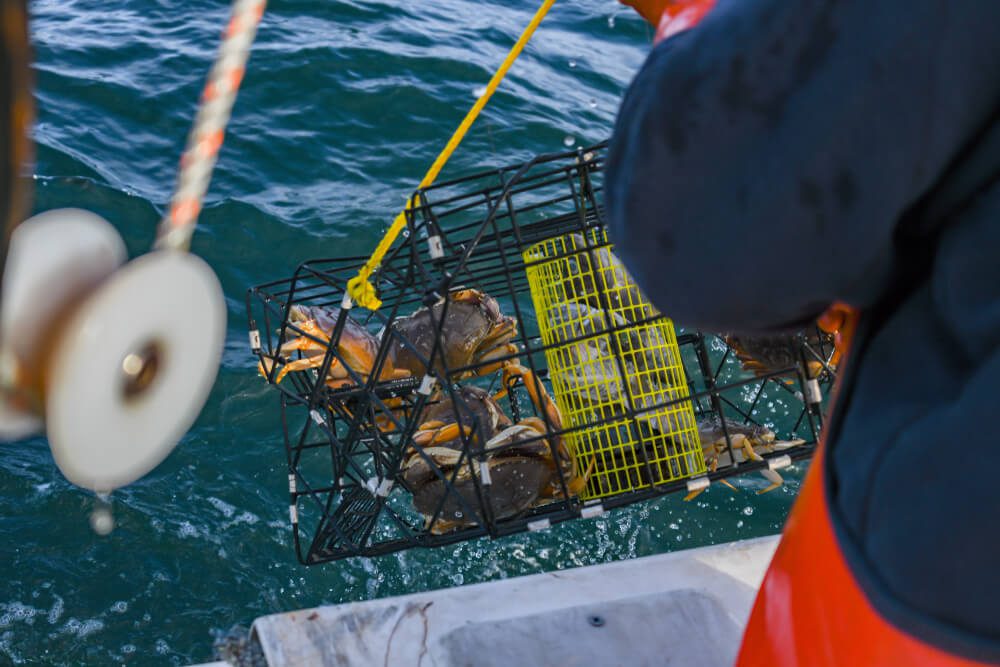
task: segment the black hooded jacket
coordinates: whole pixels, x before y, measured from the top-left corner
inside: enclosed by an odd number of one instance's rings
[[[721,0],[698,27],[659,43],[630,87],[621,109],[611,147],[605,196],[615,247],[649,297],[676,321],[710,330],[760,331],[799,325],[815,317],[836,299],[862,308],[863,324],[828,452],[828,498],[838,539],[854,574],[879,612],[898,627],[938,646],[973,658],[1000,661],[1000,346],[1000,3],[992,0]]]

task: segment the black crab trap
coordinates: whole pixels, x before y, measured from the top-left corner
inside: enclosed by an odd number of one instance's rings
[[[298,558],[308,564],[535,530],[680,490],[693,497],[715,481],[756,470],[771,488],[781,483],[777,470],[812,454],[818,435],[822,401],[836,366],[834,337],[819,330],[769,337],[719,336],[681,330],[647,302],[612,251],[600,202],[604,144],[437,184],[414,193],[405,231],[372,277],[383,305],[375,311],[350,306],[345,289],[367,258],[349,257],[306,262],[289,279],[261,285],[247,292],[251,343],[262,375],[280,391],[291,499],[290,512]],[[764,403],[782,410],[762,411]]]

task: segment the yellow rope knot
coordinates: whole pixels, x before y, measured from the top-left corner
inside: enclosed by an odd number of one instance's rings
[[[357,276],[349,280],[347,284],[348,293],[352,301],[356,304],[371,310],[376,310],[380,307],[382,302],[378,297],[374,285],[370,282],[370,278],[372,271],[366,264],[359,272]]]
[[[502,80],[527,43],[555,0],[544,1],[487,85],[485,92],[475,102],[419,184],[418,189],[429,187],[434,181]],[[398,215],[368,260],[355,277],[347,283],[348,294],[355,303],[371,310],[379,309],[381,303],[376,294],[376,290],[369,280],[372,274],[379,266],[392,244],[406,225],[406,213],[413,205],[412,197],[407,203],[406,208]]]

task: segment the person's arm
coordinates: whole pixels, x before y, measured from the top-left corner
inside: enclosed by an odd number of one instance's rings
[[[976,2],[837,0],[720,0],[699,25],[659,43],[636,78],[623,103],[612,142],[606,184],[606,202],[615,247],[643,289],[660,309],[680,322],[713,330],[752,330],[794,325],[815,317],[836,298],[864,308],[878,298],[894,269],[894,230],[903,213],[917,202],[1000,105],[1000,3]]]

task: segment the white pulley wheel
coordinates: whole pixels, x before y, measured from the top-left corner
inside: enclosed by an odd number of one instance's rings
[[[36,215],[17,226],[12,234],[4,272],[2,306],[0,313],[0,342],[4,346],[0,358],[8,367],[3,371],[14,375],[18,366],[30,371],[41,367],[50,351],[48,347],[63,327],[62,315],[126,261],[127,253],[124,243],[113,226],[98,215],[79,209],[58,209]],[[17,439],[42,430],[41,417],[0,399],[0,439]]]
[[[219,281],[207,264],[192,254],[161,250],[135,259],[109,278],[75,313],[50,362],[46,395],[46,426],[54,459],[66,478],[76,485],[103,493],[128,484],[148,473],[168,455],[199,414],[217,375],[225,333],[225,304]]]

